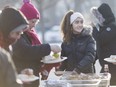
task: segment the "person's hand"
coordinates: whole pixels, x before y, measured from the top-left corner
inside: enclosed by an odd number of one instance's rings
[[[77,75],[78,74],[74,69],[71,73],[71,75]]]
[[[51,51],[55,52],[53,53],[57,53],[61,52],[61,47],[57,45],[50,45],[51,49]]]
[[[72,72],[72,74],[80,74],[81,73],[79,69],[75,68]]]

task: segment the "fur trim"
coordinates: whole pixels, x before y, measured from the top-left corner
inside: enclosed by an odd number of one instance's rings
[[[90,26],[84,26],[84,28],[82,32],[82,34],[83,36],[92,35],[93,28]]]
[[[90,10],[90,11],[93,15],[97,9],[97,7],[92,7]]]
[[[91,9],[91,13],[98,19],[98,23],[102,26],[104,21],[105,21],[105,20],[100,12],[99,12],[97,7],[92,7]]]

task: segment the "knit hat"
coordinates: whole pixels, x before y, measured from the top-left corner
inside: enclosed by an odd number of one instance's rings
[[[83,19],[84,21],[84,18],[82,14],[78,12],[73,13],[70,17],[70,24],[72,24],[75,20],[75,19],[79,18],[78,17]]]
[[[4,34],[5,35],[10,35],[8,34],[12,31],[19,31],[25,28],[26,26],[27,28],[28,23],[24,15],[19,11],[13,8],[8,7],[8,8],[3,9],[0,15],[0,32],[1,30]]]
[[[31,2],[31,0],[23,0],[24,3],[20,10],[26,17],[28,20],[35,19],[40,19],[40,14],[38,10],[36,8]]]

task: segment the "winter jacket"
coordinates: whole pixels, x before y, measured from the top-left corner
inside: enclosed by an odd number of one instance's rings
[[[105,20],[103,23],[103,26],[98,25],[100,26],[98,27],[94,27],[93,32],[93,37],[95,38],[97,45],[97,56],[100,62],[100,64],[102,67],[101,73],[102,72],[104,72],[104,64],[106,64],[106,62],[109,66],[109,72],[110,72],[112,76],[111,79],[111,83],[112,85],[116,85],[115,80],[116,82],[116,74],[115,76],[116,70],[116,65],[111,64],[113,63],[109,63],[105,61],[104,62],[104,58],[107,58],[111,56],[112,55],[116,55],[116,24],[114,14],[113,14],[111,9],[107,4],[103,3],[98,9],[98,10],[102,16]],[[99,27],[99,31],[98,29]]]
[[[26,68],[32,68],[34,70],[34,74],[38,76],[39,71],[41,62],[40,61],[42,58],[43,57],[50,54],[51,51],[50,46],[49,44],[44,44],[33,46],[31,44],[30,40],[26,34],[25,32],[21,37],[13,46],[13,59],[17,69],[18,73],[20,73],[20,71]]]
[[[103,27],[99,26],[100,28],[100,31],[97,31],[96,27],[93,32],[95,33],[93,35],[96,40],[97,46],[97,55],[100,62],[101,66],[105,66],[103,65],[108,62],[104,61],[104,58],[107,58],[111,56],[109,55],[116,55],[116,26],[115,22],[113,22],[105,26],[101,26]]]
[[[93,63],[95,59],[96,51],[96,46],[95,41],[91,35],[91,29],[89,28],[84,28],[81,34],[79,35],[73,35],[72,39],[70,43],[65,43],[63,42],[61,46],[62,47],[61,56],[63,56],[67,57],[67,61],[66,59],[62,64],[60,68],[62,70],[66,70],[71,71],[75,69],[75,68],[84,73],[92,73],[93,71]]]
[[[5,49],[0,48],[0,87],[20,87],[22,86],[18,84],[16,78],[16,71],[13,63],[11,57],[9,53],[4,50]]]

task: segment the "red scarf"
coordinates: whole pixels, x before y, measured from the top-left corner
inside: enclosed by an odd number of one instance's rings
[[[37,35],[37,34],[34,29],[29,30],[31,31],[26,31],[26,33],[29,37],[31,40],[31,42],[32,46],[36,45],[40,45],[41,43]]]

